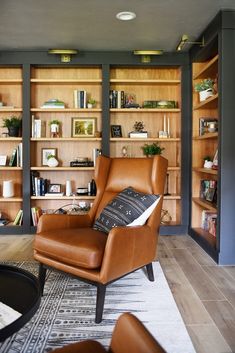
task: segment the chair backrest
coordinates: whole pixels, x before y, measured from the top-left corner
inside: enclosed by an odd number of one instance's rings
[[[93,217],[96,219],[102,210],[113,197],[125,188],[131,186],[135,189],[141,192],[159,194],[163,195],[164,191],[165,181],[168,162],[164,157],[158,155],[152,158],[110,158],[102,156],[98,157],[95,172],[95,179],[97,187],[97,196],[94,205],[93,212]],[[154,228],[157,224],[156,218],[156,214],[153,213],[148,222],[149,225]],[[157,209],[160,218],[160,211],[162,204],[162,198]]]
[[[133,315],[129,313],[123,313],[119,318],[114,329],[109,350],[110,353],[128,353],[132,352],[137,353],[167,353],[161,346],[154,338],[140,321]]]

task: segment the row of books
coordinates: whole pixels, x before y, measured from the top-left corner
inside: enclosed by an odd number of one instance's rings
[[[48,101],[44,102],[44,103],[41,107],[41,108],[50,109],[58,109],[56,108],[60,109],[64,109],[65,107],[65,103],[57,99],[49,99]]]
[[[46,135],[46,122],[39,119],[34,117],[36,116],[32,115],[32,121],[31,119],[32,125],[32,129],[31,133],[33,138],[38,138],[45,137]]]
[[[39,219],[42,214],[42,211],[40,207],[32,207],[31,209],[31,213],[33,226],[37,226],[38,224]]]
[[[213,211],[205,210],[202,211],[201,225],[202,229],[206,230],[207,231],[215,237],[216,237],[217,218],[217,213]]]
[[[48,192],[49,180],[41,177],[38,171],[31,171],[31,195],[34,196],[46,196],[44,195]]]
[[[114,90],[110,90],[110,108],[124,108],[125,106],[125,95],[124,91]]]
[[[13,149],[12,154],[9,161],[9,166],[12,167],[14,166],[21,167],[23,166],[23,147],[21,142],[17,147]]]
[[[200,198],[202,199],[216,204],[217,202],[217,181],[215,180],[206,180],[202,179],[204,180],[200,180]]]
[[[74,107],[77,108],[86,108],[87,106],[87,92],[83,90],[79,91],[81,90],[74,90]]]

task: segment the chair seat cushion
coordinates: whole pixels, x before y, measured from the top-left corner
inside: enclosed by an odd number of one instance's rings
[[[103,209],[93,225],[93,228],[100,231],[108,233],[114,227],[122,226],[126,226],[136,220],[137,221],[131,225],[143,225],[151,214],[160,199],[160,195],[148,194],[139,192],[131,187],[128,187],[115,196]]]
[[[76,228],[72,229],[64,229],[38,233],[35,238],[34,247],[35,251],[40,253],[55,260],[57,260],[66,264],[84,268],[95,269],[100,267],[102,262],[104,250],[107,238],[107,234],[102,232],[96,231],[91,228]]]

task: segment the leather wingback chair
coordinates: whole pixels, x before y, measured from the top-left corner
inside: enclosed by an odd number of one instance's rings
[[[156,256],[157,242],[163,197],[162,195],[160,200],[145,225],[130,227],[114,227],[108,234],[92,229],[94,221],[106,205],[114,196],[125,188],[131,186],[140,192],[163,195],[168,162],[161,155],[153,158],[110,158],[101,156],[96,159],[95,178],[97,190],[97,194],[92,207],[87,215],[69,215],[47,214],[40,217],[34,244],[34,258],[39,261],[39,278],[43,292],[47,266],[69,273],[97,286],[96,316],[95,323],[101,323],[105,296],[106,286],[121,277],[139,268],[146,266],[149,280],[154,280],[152,262]]]
[[[113,332],[109,349],[107,351],[99,342],[92,340],[88,340],[68,345],[64,347],[54,350],[53,353],[108,353],[106,352],[113,353],[167,353],[148,331],[138,318],[133,315],[129,313],[124,313],[119,317],[117,321]]]

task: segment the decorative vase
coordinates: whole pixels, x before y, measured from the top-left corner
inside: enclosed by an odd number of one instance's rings
[[[89,109],[93,108],[93,106],[90,102],[89,104],[88,102],[87,107]]]
[[[209,88],[205,90],[199,92],[199,98],[200,102],[204,101],[211,96],[213,96],[213,92],[212,88]]]
[[[57,159],[54,157],[50,158],[47,160],[47,165],[50,167],[57,167],[59,163]]]
[[[211,169],[213,165],[213,162],[211,161],[205,160],[204,164],[204,168],[209,169]]]
[[[51,124],[50,129],[51,133],[51,137],[59,137],[59,125],[57,124]]]
[[[7,181],[3,181],[3,197],[5,198],[9,198],[14,196],[14,190],[13,181],[11,180],[5,180]]]

